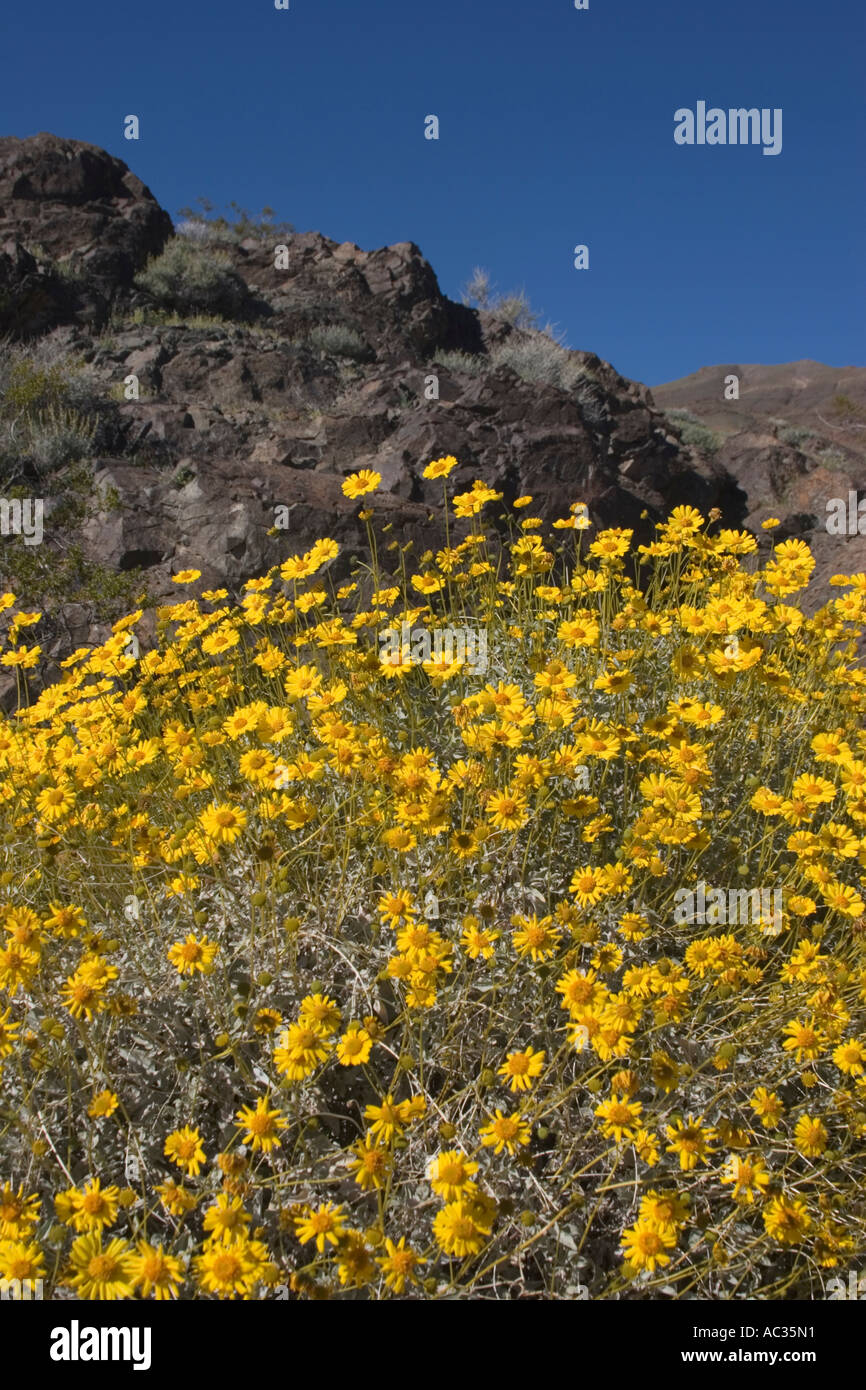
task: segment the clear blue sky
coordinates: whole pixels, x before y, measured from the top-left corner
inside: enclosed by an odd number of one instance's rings
[[[598,352],[625,374],[654,385],[714,363],[817,359],[837,366],[866,364],[864,272],[864,9],[852,0],[659,0],[591,0],[588,11],[576,11],[572,0],[291,0],[289,11],[275,11],[272,0],[148,0],[144,3],[44,0],[37,5],[10,5],[5,16],[0,133],[25,135],[44,130],[94,143],[125,159],[172,215],[202,193],[221,205],[232,199],[254,211],[269,203],[283,220],[366,248],[414,240],[433,265],[443,290],[455,298],[475,264],[487,267],[502,290],[524,286],[532,303],[566,332],[568,345]],[[777,157],[763,155],[760,146],[678,147],[673,140],[675,110],[700,101],[709,106],[783,108],[783,149]],[[141,140],[123,139],[123,116],[140,116]],[[427,114],[441,118],[439,142],[422,138]],[[573,247],[590,247],[590,270],[573,269]]]

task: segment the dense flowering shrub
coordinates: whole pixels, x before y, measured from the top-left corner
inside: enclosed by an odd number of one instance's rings
[[[6,594],[4,665],[20,670],[21,709],[3,721],[0,1026],[3,1090],[0,1276],[43,1278],[53,1297],[656,1298],[818,1297],[830,1270],[856,1266],[866,1256],[866,969],[863,886],[866,857],[866,677],[854,654],[866,603],[866,575],[835,578],[839,593],[810,618],[796,605],[814,566],[806,545],[787,540],[760,566],[755,537],[679,506],[646,546],[620,528],[593,533],[580,506],[545,537],[518,498],[504,555],[487,541],[480,514],[498,496],[480,483],[452,499],[448,547],[411,571],[397,550],[386,579],[367,501],[371,564],[339,588],[328,580],[337,545],[326,538],[249,585],[237,607],[219,590],[196,594],[197,572],[178,574],[179,602],[161,611],[158,646],[138,656],[133,612],[102,648],[72,654],[64,678],[27,703],[29,615]],[[382,660],[380,632],[484,625],[489,665],[481,672],[446,653],[418,664],[409,640]],[[763,888],[782,895],[773,914],[678,909],[687,890],[707,903]],[[364,498],[381,480],[368,471],[346,480],[346,495]],[[426,468],[447,488],[450,457]]]

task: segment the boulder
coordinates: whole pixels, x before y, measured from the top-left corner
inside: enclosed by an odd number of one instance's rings
[[[120,289],[128,288],[149,257],[158,254],[173,231],[170,217],[124,162],[95,146],[45,133],[26,138],[0,137],[0,244],[8,243],[29,253],[42,267],[35,281],[33,266],[16,250],[3,249],[13,262],[0,261],[0,329],[29,337],[65,320],[97,321]]]

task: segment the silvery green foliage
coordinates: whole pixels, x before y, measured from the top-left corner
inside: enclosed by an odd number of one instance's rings
[[[212,225],[204,219],[185,219],[175,226],[176,235],[184,237],[195,243],[211,243],[219,239]]]
[[[136,284],[153,298],[159,306],[180,314],[204,313],[230,318],[244,318],[249,305],[249,292],[242,278],[236,273],[226,252],[210,249],[208,241],[196,233],[193,238],[186,236],[176,237],[167,244],[163,252],[136,276]]]
[[[70,353],[60,337],[53,335],[33,344],[0,342],[0,468],[7,479],[29,468],[43,474],[92,455],[104,440],[111,406],[101,394],[92,370]]]
[[[370,351],[363,339],[354,329],[342,324],[333,323],[313,326],[307,336],[307,342],[312,348],[329,356],[341,356],[364,361],[370,356]]]
[[[530,334],[513,335],[492,349],[490,356],[493,367],[508,367],[525,380],[543,384],[567,391],[573,391],[582,383],[591,382],[593,378],[586,368],[576,361],[570,352],[545,333],[538,331]]]
[[[815,432],[805,427],[787,426],[779,430],[778,436],[781,441],[797,448],[812,439],[816,438]]]
[[[678,409],[667,412],[668,416],[679,431],[682,442],[699,453],[711,456],[717,452],[722,442],[722,436],[704,424],[690,410]]]
[[[68,463],[88,457],[93,451],[96,424],[72,408],[52,405],[42,412],[31,422],[29,430],[28,457],[39,472],[52,472]]]
[[[437,364],[452,372],[475,376],[485,375],[490,369],[490,361],[486,356],[480,353],[476,354],[467,353],[459,350],[453,351],[437,351],[435,360]]]

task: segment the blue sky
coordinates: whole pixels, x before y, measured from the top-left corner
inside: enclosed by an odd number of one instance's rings
[[[219,205],[273,206],[281,219],[366,248],[414,240],[432,264],[444,291],[456,298],[475,264],[485,266],[502,291],[524,287],[533,305],[564,330],[568,345],[597,352],[626,375],[654,385],[715,363],[781,362],[811,357],[837,366],[866,364],[864,272],[864,10],[849,0],[730,0],[724,7],[701,0],[590,0],[586,12],[564,0],[290,0],[289,11],[275,11],[272,0],[149,0],[145,5],[44,0],[37,6],[12,6],[4,19],[6,67],[0,98],[0,133],[26,135],[42,130],[95,143],[126,160],[171,214],[203,194]],[[680,147],[673,142],[674,111],[697,103],[783,109],[783,149],[775,158],[752,146]],[[123,117],[134,112],[142,122],[139,142],[123,139]],[[589,245],[590,270],[574,270],[573,247]],[[439,142],[424,140],[424,117],[440,117]]]

